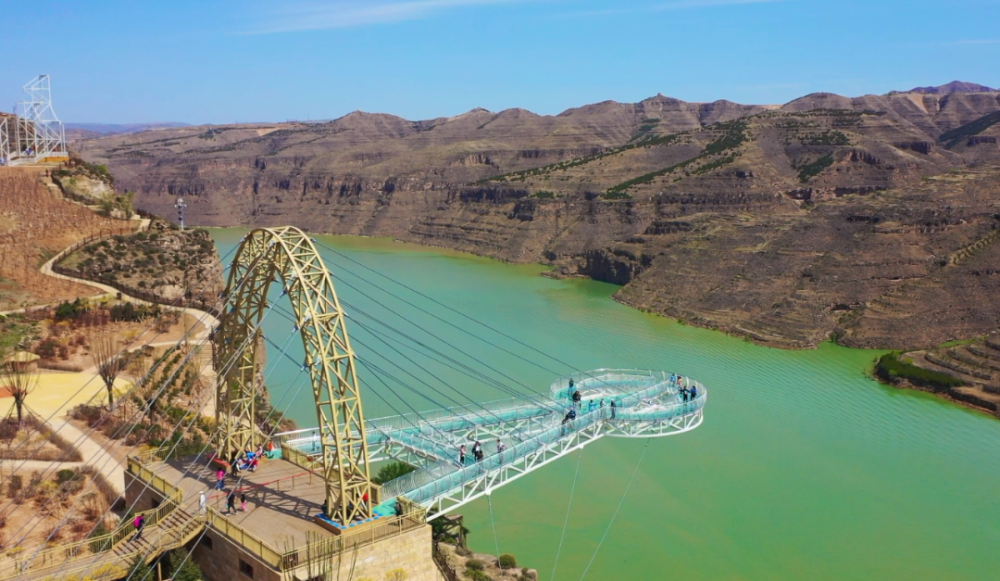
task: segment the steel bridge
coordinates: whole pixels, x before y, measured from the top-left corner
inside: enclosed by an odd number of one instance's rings
[[[547,395],[529,395],[509,400],[366,421],[345,316],[329,273],[312,239],[295,227],[254,230],[243,239],[231,268],[225,296],[232,304],[222,315],[215,339],[219,383],[217,388],[218,454],[224,458],[230,450],[256,446],[268,438],[255,427],[255,395],[263,388],[260,322],[272,306],[267,297],[270,285],[279,283],[294,308],[295,331],[302,336],[317,412],[317,428],[277,436],[285,453],[321,471],[328,485],[323,520],[335,527],[348,527],[393,513],[399,497],[426,508],[431,518],[442,515],[603,436],[632,437],[664,436],[688,431],[700,425],[707,394],[702,384],[664,372],[604,369],[565,376],[553,382]],[[417,470],[379,488],[371,483],[370,471],[373,460],[392,458],[416,466]],[[480,460],[475,460],[470,448],[478,439],[484,450]],[[459,448],[468,447],[464,463],[459,459]],[[689,398],[688,388],[694,388],[697,397]]]
[[[655,371],[602,369],[561,377],[550,386],[548,397],[525,397],[370,420],[366,422],[366,436],[371,462],[392,459],[417,467],[415,471],[382,485],[381,496],[385,501],[374,509],[377,515],[392,515],[399,496],[428,509],[428,519],[439,517],[604,436],[638,438],[667,436],[692,430],[701,424],[708,392],[693,379]],[[309,455],[320,453],[320,436],[316,428],[278,434],[282,446]],[[470,451],[476,441],[482,442],[483,458],[477,461]],[[571,392],[580,391],[580,401],[574,405]],[[465,462],[460,461],[460,447],[466,446]],[[680,391],[693,388],[695,395],[690,398]],[[570,409],[576,411],[575,418],[567,418]]]

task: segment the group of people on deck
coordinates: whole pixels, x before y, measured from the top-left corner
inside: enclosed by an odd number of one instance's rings
[[[481,442],[476,439],[471,450],[474,462],[479,462],[483,460],[485,456]],[[463,444],[459,446],[459,465],[466,466],[467,451],[466,446]],[[506,446],[499,437],[496,441],[496,453],[501,455],[506,448]]]
[[[693,385],[689,388],[683,386],[680,390],[680,394],[682,402],[686,402],[693,401],[697,398],[698,394],[697,387]]]
[[[564,417],[562,423],[564,425],[577,417],[578,411],[582,414],[583,410],[582,393],[576,389],[574,379],[570,378],[567,390],[572,404],[569,410]],[[603,410],[605,406],[605,398],[599,400],[591,399],[587,401],[587,413],[593,412],[595,408]],[[615,399],[609,397],[610,403],[610,419],[615,419],[617,410],[620,405]]]
[[[260,459],[264,456],[264,446],[260,444],[255,451],[248,446],[245,450],[240,453],[233,451],[230,458],[230,464],[235,474],[248,469],[251,472],[255,472],[259,464]]]

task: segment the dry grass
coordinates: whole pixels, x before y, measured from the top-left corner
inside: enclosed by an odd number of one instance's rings
[[[124,222],[100,217],[88,209],[65,200],[42,182],[42,170],[30,168],[0,168],[0,248],[4,248],[0,256],[0,311],[96,294],[93,288],[43,275],[38,271],[41,264],[68,246],[87,237],[121,229]]]
[[[70,442],[33,416],[29,415],[24,419],[23,425],[15,431],[6,429],[8,425],[13,428],[16,423],[13,418],[4,420],[5,426],[0,432],[0,459],[76,462],[83,460],[78,451],[73,448]]]

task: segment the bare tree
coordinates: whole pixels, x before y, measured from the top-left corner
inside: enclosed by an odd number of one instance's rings
[[[118,350],[115,335],[107,330],[94,333],[90,340],[91,351],[98,373],[105,385],[108,395],[109,408],[114,405],[114,383],[119,374],[124,370],[128,362],[126,358]]]
[[[146,413],[151,420],[154,412],[155,404],[155,399],[152,402],[145,384],[151,379],[149,376],[151,367],[149,358],[141,349],[129,355],[128,366],[128,373],[135,387],[135,392],[146,402],[147,408]]]
[[[27,396],[34,390],[38,383],[39,371],[29,369],[27,365],[18,365],[13,360],[0,365],[0,386],[7,389],[14,401],[19,427],[23,422],[23,410]]]

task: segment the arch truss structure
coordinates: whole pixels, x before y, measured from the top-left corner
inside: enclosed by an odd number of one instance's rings
[[[334,289],[331,276],[311,239],[295,227],[253,230],[242,241],[230,270],[225,293],[231,307],[220,318],[220,325],[215,334],[215,362],[219,377],[216,414],[220,430],[216,448],[220,456],[228,459],[235,452],[263,444],[264,435],[256,424],[256,401],[263,392],[263,336],[260,324],[269,307],[268,296],[274,282],[281,285],[281,296],[289,298],[305,351],[304,366],[308,369],[314,394],[319,428],[314,448],[326,481],[326,516],[341,524],[372,517],[372,503],[362,500],[375,497],[370,480],[366,429],[355,366],[355,357],[345,327],[345,316]]]

